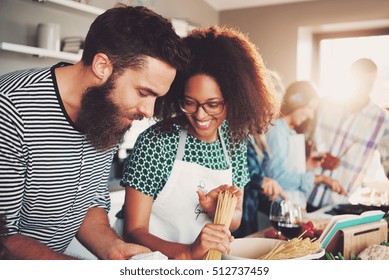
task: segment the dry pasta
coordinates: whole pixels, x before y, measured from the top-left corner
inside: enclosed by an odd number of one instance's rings
[[[237,202],[237,198],[234,194],[227,190],[219,193],[215,216],[214,219],[214,224],[221,224],[225,225],[229,228],[236,206]],[[207,260],[220,260],[222,253],[217,250],[209,250],[205,258]]]
[[[271,251],[264,255],[258,258],[262,260],[273,260],[288,259],[302,257],[316,252],[322,248],[321,244],[319,240],[307,238],[302,239],[300,235],[300,237],[291,239],[290,241],[281,244],[281,241],[277,243],[275,247]]]

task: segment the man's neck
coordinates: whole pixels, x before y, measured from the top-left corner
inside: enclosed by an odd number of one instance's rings
[[[64,67],[56,68],[55,72],[57,80],[59,92],[60,95],[65,108],[66,112],[73,122],[77,121],[79,110],[80,112],[82,98],[83,94],[88,86],[88,76],[87,72],[80,62],[79,62],[74,65]]]

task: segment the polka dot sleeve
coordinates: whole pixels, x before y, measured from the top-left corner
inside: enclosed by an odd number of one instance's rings
[[[171,135],[171,137],[158,137],[154,131],[154,127],[151,127],[140,134],[136,142],[132,153],[125,164],[121,184],[123,186],[131,187],[147,195],[156,197],[165,184],[172,169],[178,144],[178,135]]]

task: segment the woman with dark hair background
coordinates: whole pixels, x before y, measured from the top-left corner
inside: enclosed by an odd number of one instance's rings
[[[191,54],[191,62],[187,71],[178,73],[167,95],[157,100],[155,115],[159,121],[139,136],[132,153],[126,164],[121,184],[126,188],[124,212],[124,228],[123,232],[125,240],[148,246],[152,251],[159,251],[172,259],[202,259],[210,249],[228,252],[230,243],[233,239],[230,232],[239,227],[242,214],[243,188],[249,179],[247,167],[247,137],[251,134],[264,132],[276,112],[273,86],[263,61],[256,48],[245,35],[235,30],[226,28],[212,27],[193,31],[183,39]],[[238,200],[230,228],[212,223],[215,213],[218,193],[223,190],[228,190],[237,194]]]

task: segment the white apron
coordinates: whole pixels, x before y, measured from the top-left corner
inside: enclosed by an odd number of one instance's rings
[[[290,134],[289,137],[289,148],[288,157],[286,161],[286,164],[288,171],[296,173],[306,173],[306,166],[305,143],[305,139],[304,134]],[[306,194],[299,190],[285,190],[285,192],[288,197],[288,199],[301,207],[305,209],[307,201]]]
[[[190,244],[194,242],[204,225],[212,222],[210,218],[200,206],[197,192],[198,188],[202,188],[205,193],[224,184],[232,185],[232,169],[225,145],[219,129],[219,136],[225,157],[228,164],[228,169],[224,170],[213,170],[194,163],[184,162],[182,158],[184,154],[185,145],[187,134],[187,130],[181,130],[179,143],[176,157],[171,174],[166,184],[153,203],[149,226],[149,232],[165,240],[186,244]]]

